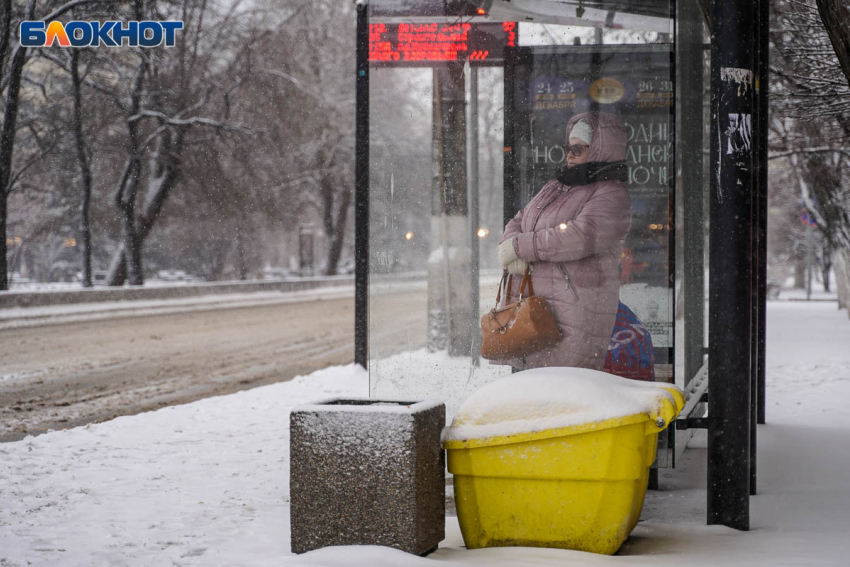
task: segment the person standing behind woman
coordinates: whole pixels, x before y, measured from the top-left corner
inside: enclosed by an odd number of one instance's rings
[[[579,367],[602,370],[619,304],[619,266],[625,238],[631,222],[631,206],[625,183],[628,173],[625,157],[627,136],[622,122],[615,115],[599,112],[587,112],[573,117],[567,125],[566,165],[559,170],[556,179],[549,181],[507,225],[498,250],[500,263],[513,275],[521,275],[530,265],[534,294],[545,299],[552,310],[563,337],[560,343],[522,358],[502,361],[518,370],[552,366]],[[512,287],[516,296],[519,286],[517,280]]]

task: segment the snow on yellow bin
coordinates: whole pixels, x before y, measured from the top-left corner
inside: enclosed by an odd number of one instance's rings
[[[679,414],[685,402],[682,392],[673,385],[632,381],[598,371],[570,368],[546,368],[520,372],[481,388],[466,400],[442,436],[449,470],[454,476],[455,502],[464,542],[469,549],[497,546],[529,546],[563,548],[607,554],[615,553],[638,522],[646,492],[649,469],[655,457],[658,434]]]

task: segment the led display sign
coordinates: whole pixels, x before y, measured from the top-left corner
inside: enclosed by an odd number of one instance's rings
[[[440,63],[469,61],[472,66],[502,65],[504,46],[513,44],[515,36],[515,22],[481,24],[465,22],[418,22],[413,23],[374,23],[369,25],[369,61],[371,66],[432,66]]]

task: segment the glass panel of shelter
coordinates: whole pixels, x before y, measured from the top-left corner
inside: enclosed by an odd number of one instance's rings
[[[481,360],[479,317],[493,306],[501,271],[496,252],[506,220],[529,201],[565,162],[566,124],[572,116],[590,110],[615,114],[623,121],[627,134],[628,189],[631,201],[632,221],[621,262],[620,298],[644,325],[628,325],[612,338],[626,343],[635,333],[651,334],[657,380],[673,381],[674,318],[673,283],[674,98],[672,24],[669,2],[643,2],[634,13],[616,14],[607,10],[596,27],[542,22],[516,24],[467,16],[444,16],[428,3],[370,2],[370,219],[369,354],[370,396],[387,399],[438,398],[446,401],[449,420],[463,399],[485,383],[510,374],[511,368]],[[592,25],[600,16],[584,1],[590,12],[582,15]]]

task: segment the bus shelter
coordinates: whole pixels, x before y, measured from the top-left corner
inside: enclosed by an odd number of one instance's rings
[[[443,398],[449,415],[477,388],[512,371],[480,358],[479,316],[493,306],[501,270],[495,251],[506,223],[552,178],[565,159],[565,127],[572,115],[593,110],[617,114],[626,127],[631,224],[621,261],[620,300],[637,315],[652,338],[656,380],[674,383],[687,392],[688,406],[660,444],[656,466],[673,468],[696,428],[708,429],[708,523],[749,528],[749,497],[756,490],[756,423],[764,423],[764,366],[766,222],[767,56],[768,2],[681,0],[362,0],[357,2],[356,321],[356,361],[369,369],[370,396],[387,399]]]

